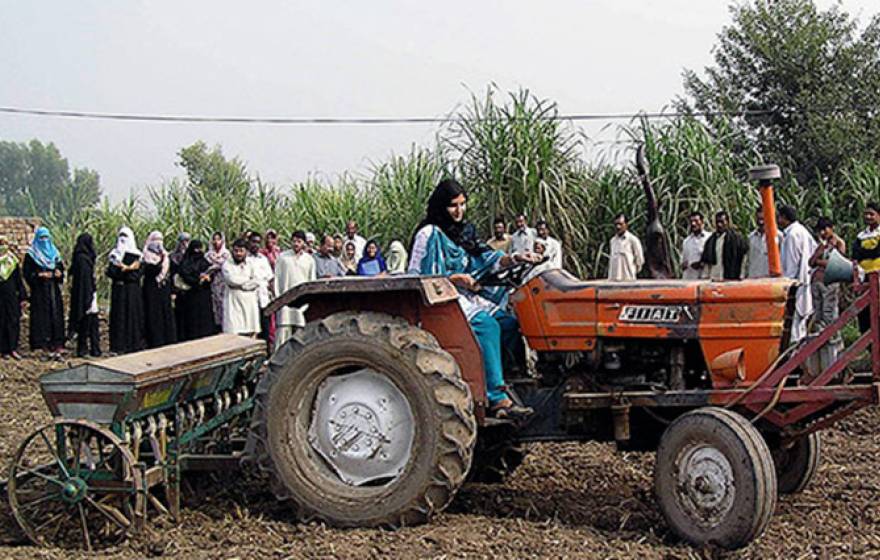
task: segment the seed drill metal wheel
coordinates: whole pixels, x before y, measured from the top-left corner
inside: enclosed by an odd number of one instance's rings
[[[670,527],[685,540],[699,546],[714,544],[730,549],[746,546],[764,531],[774,510],[777,498],[776,475],[769,449],[762,436],[743,416],[729,410],[713,407],[707,407],[685,413],[668,426],[661,439],[656,458],[655,471],[655,492],[662,511]]]
[[[139,473],[133,467],[133,458],[124,443],[110,431],[88,422],[59,419],[38,429],[24,440],[10,465],[7,492],[11,511],[23,531],[35,544],[72,549],[97,550],[120,543],[136,525],[135,516],[138,511],[140,479]]]
[[[817,472],[821,457],[821,440],[818,432],[814,432],[787,444],[782,444],[772,447],[771,451],[775,466],[779,494],[785,494],[799,493],[803,491]]]
[[[471,463],[476,431],[472,398],[453,357],[440,347],[432,335],[399,319],[383,314],[346,312],[330,316],[299,331],[271,359],[269,371],[257,387],[257,406],[251,432],[258,466],[270,475],[277,498],[290,500],[301,519],[320,519],[336,526],[401,526],[421,523],[446,507],[465,478]]]

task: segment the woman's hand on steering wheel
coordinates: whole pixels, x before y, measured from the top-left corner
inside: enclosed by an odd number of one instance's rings
[[[469,274],[459,273],[457,274],[452,274],[449,278],[455,285],[474,292],[479,290],[479,286],[476,280]]]
[[[534,264],[540,263],[545,258],[541,255],[536,253],[530,252],[524,253],[516,253],[512,256],[516,262],[526,262]]]

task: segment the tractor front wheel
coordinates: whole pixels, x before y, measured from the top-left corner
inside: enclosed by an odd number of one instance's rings
[[[713,407],[707,407],[685,413],[668,426],[663,435],[657,452],[654,477],[656,494],[662,511],[670,527],[686,541],[699,546],[714,544],[731,550],[746,546],[764,531],[774,510],[777,497],[776,474],[769,449],[761,434],[742,416],[729,410]]]
[[[772,447],[772,456],[774,461],[778,484],[778,491],[782,494],[788,494],[799,493],[803,491],[817,472],[821,457],[821,440],[818,431],[785,444],[781,444]]]
[[[318,519],[341,527],[404,526],[424,522],[446,507],[467,476],[477,433],[472,398],[453,357],[428,333],[400,319],[383,314],[343,312],[312,323],[298,332],[271,359],[268,373],[256,389],[256,407],[250,435],[257,465],[271,477],[276,498],[289,501],[300,520]]]

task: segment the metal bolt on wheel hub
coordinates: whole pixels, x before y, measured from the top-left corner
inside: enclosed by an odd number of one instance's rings
[[[402,472],[410,458],[415,431],[412,410],[406,397],[387,377],[371,369],[365,368],[349,374],[329,377],[322,382],[317,392],[308,434],[311,447],[320,454],[345,484],[359,486],[375,481],[394,478]]]
[[[698,444],[684,449],[679,455],[677,463],[677,498],[682,510],[698,524],[703,527],[711,527],[721,523],[733,506],[736,492],[733,471],[730,463],[723,453],[714,447],[702,444]]]
[[[85,481],[77,476],[65,481],[60,490],[62,500],[68,503],[73,504],[77,503],[83,499],[86,496],[88,487]]]

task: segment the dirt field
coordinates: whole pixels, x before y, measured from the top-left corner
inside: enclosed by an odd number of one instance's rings
[[[677,542],[667,529],[651,494],[652,454],[616,453],[612,446],[593,444],[537,444],[521,468],[503,485],[468,485],[460,492],[451,509],[429,525],[392,532],[380,530],[334,530],[318,524],[296,524],[267,492],[265,487],[237,473],[189,482],[184,498],[183,521],[178,527],[158,519],[149,537],[105,552],[101,557],[128,559],[148,557],[185,558],[371,558],[376,557],[425,558],[529,558],[533,557],[606,558],[797,558],[880,557],[880,435],[880,412],[864,411],[823,435],[824,459],[819,474],[804,494],[782,497],[768,531],[748,549],[735,553],[695,549]],[[40,423],[50,419],[38,390],[37,376],[48,369],[66,366],[66,362],[41,361],[38,357],[19,362],[0,361],[0,425],[0,460],[6,465],[19,441]],[[15,522],[9,517],[4,495],[0,512],[0,558],[76,558],[81,556],[57,550],[43,550],[28,545],[17,532]]]

